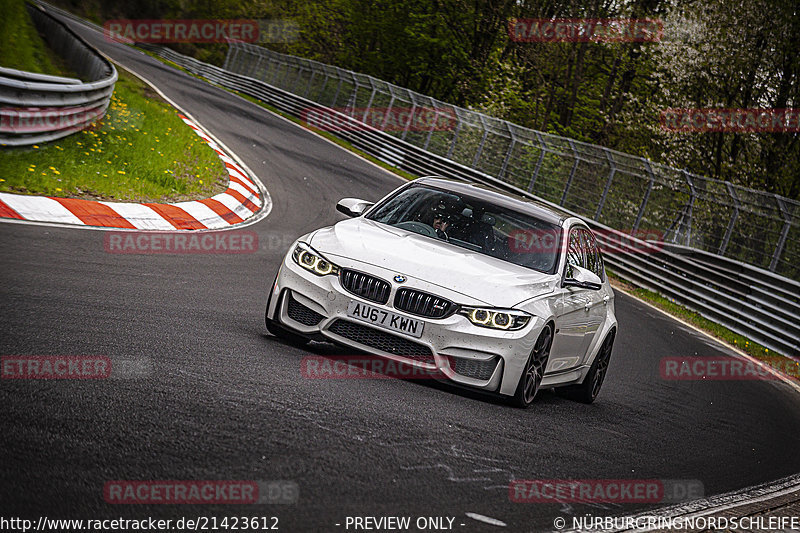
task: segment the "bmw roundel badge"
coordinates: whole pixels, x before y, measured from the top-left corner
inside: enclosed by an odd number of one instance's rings
[[[407,278],[405,276],[401,275],[397,275],[393,278],[396,283],[403,283],[405,282]]]

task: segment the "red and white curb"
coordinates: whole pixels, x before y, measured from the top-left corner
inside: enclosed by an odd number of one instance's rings
[[[222,193],[207,199],[168,204],[111,202],[64,198],[0,193],[0,217],[31,221],[138,230],[201,230],[226,228],[243,222],[258,213],[264,205],[265,199],[259,188],[247,174],[212,138],[190,119],[181,114],[180,118],[217,153],[225,166],[229,177],[228,189]]]

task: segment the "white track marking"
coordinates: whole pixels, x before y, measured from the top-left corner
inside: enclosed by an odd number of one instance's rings
[[[37,221],[55,222],[67,224],[84,225],[82,221],[65,207],[57,201],[43,196],[36,196],[16,195],[5,193],[0,193],[0,199],[12,209],[26,219]]]

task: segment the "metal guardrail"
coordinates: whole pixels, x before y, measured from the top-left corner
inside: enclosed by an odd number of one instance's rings
[[[710,179],[603,147],[533,130],[471,110],[455,106],[366,75],[244,43],[231,43],[224,69],[256,79],[308,99],[311,105],[341,109],[354,118],[370,116],[371,111],[385,112],[400,107],[414,111],[429,110],[437,117],[454,117],[454,127],[442,132],[433,127],[422,131],[407,126],[399,128],[386,121],[372,125],[416,147],[456,162],[604,224],[629,231],[644,229],[661,233],[666,241],[703,250],[738,260],[800,280],[800,203],[791,199],[738,186],[729,182]]]
[[[652,289],[698,312],[702,315],[775,351],[800,359],[800,283],[770,272],[770,278],[758,277],[757,269],[714,254],[710,254],[718,263],[704,262],[665,247],[640,240],[597,221],[586,220],[593,228],[605,230],[598,235],[612,253],[605,254],[604,258],[617,275],[637,285]],[[555,207],[564,208],[505,181],[418,147],[405,140],[371,127],[341,112],[338,118],[352,122],[353,128],[343,128],[335,133],[359,149],[399,168],[418,175],[440,175],[465,181],[491,185],[506,192],[538,200]],[[261,100],[288,114],[299,116],[315,103],[262,81],[207,64],[169,49],[150,45],[140,45],[161,57],[211,82]],[[737,275],[736,264],[742,271]]]
[[[0,145],[11,146],[25,146],[59,139],[82,129],[104,116],[110,101],[118,75],[113,65],[77,35],[56,19],[37,6],[25,4],[35,26],[44,35],[49,47],[57,52],[81,79],[69,78],[31,73],[0,67]]]
[[[606,230],[597,234],[611,252],[604,255],[606,261],[619,276],[639,286],[650,288],[751,339],[775,351],[800,359],[800,282],[717,255],[679,246],[664,247],[662,243],[649,243],[613,229],[601,222],[586,220],[593,228]],[[337,113],[338,117],[353,124],[353,128],[344,128],[335,133],[360,150],[411,173],[419,175],[440,175],[469,182],[486,184],[509,193],[533,199],[569,211],[556,203],[539,197],[524,189],[468,166],[421,148],[402,138],[369,126],[343,113]],[[168,48],[150,45],[139,45],[144,48],[192,73],[218,85],[261,100],[290,115],[301,116],[305,110],[319,104],[249,76],[231,72],[178,53]]]

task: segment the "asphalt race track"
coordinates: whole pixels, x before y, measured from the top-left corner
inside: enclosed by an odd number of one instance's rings
[[[699,479],[710,496],[800,472],[800,393],[777,381],[665,381],[659,377],[659,362],[664,356],[723,355],[726,349],[631,298],[617,292],[618,334],[608,377],[598,402],[586,407],[545,391],[530,410],[521,410],[437,383],[399,380],[306,380],[299,367],[304,355],[346,354],[346,350],[318,342],[299,350],[266,334],[263,319],[267,292],[288,245],[300,234],[344,218],[333,209],[339,198],[351,196],[374,200],[401,184],[401,180],[263,109],[126,47],[106,42],[99,33],[71,24],[101,51],[150,80],[236,153],[264,182],[274,203],[270,216],[248,228],[259,235],[258,253],[231,255],[126,255],[105,253],[101,231],[0,223],[1,310],[0,351],[1,355],[106,355],[114,361],[134,359],[147,362],[150,370],[139,378],[100,380],[3,380],[0,384],[0,451],[0,506],[5,516],[64,518],[219,516],[278,516],[281,531],[343,531],[346,516],[452,516],[459,531],[551,531],[554,517],[585,514],[608,515],[642,509],[642,505],[575,506],[510,502],[507,483],[512,479]],[[110,505],[103,500],[103,486],[109,480],[290,480],[299,484],[299,502],[291,505],[220,506],[158,505]],[[492,526],[465,516],[473,512],[503,521],[508,527]]]

